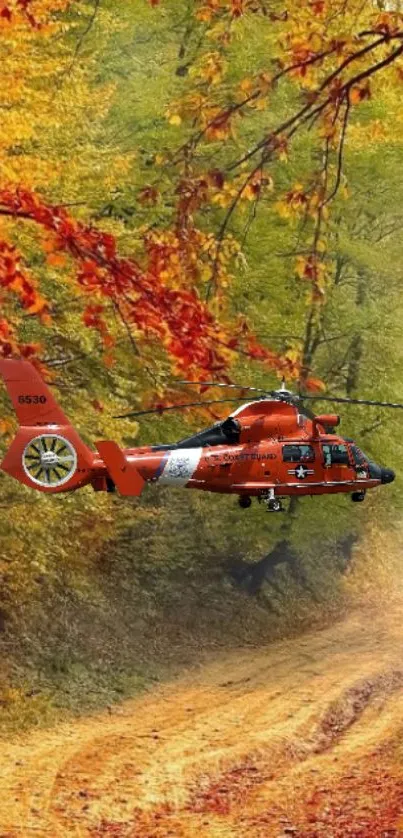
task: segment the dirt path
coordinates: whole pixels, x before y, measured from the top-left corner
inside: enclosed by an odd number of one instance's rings
[[[243,650],[189,673],[186,677],[106,714],[33,734],[21,741],[0,745],[0,837],[32,836],[132,836],[136,838],[174,838],[302,836],[403,836],[403,693],[403,607],[394,606],[390,614],[359,613],[329,629],[259,649]]]

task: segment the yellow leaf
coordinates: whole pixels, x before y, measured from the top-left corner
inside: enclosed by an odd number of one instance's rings
[[[172,125],[177,126],[181,125],[182,121],[182,119],[179,114],[175,114],[170,117],[169,122]]]
[[[253,82],[250,78],[246,78],[241,81],[239,86],[241,91],[247,94],[248,96],[251,92],[253,88]]]
[[[291,217],[291,214],[289,206],[286,202],[282,201],[278,201],[275,206],[278,213],[279,213],[280,217],[287,219]]]
[[[268,105],[268,100],[265,98],[260,98],[256,100],[255,99],[254,105],[255,109],[259,111],[262,111],[266,109]]]
[[[317,34],[316,33],[311,36],[310,41],[310,45],[311,49],[315,52],[319,52],[321,49],[322,45],[322,41],[321,37]]]
[[[305,258],[301,256],[298,256],[295,265],[295,270],[297,275],[301,279],[305,277],[307,262]]]

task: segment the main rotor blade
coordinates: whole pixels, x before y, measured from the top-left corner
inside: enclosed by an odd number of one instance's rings
[[[114,416],[115,419],[121,419],[132,418],[140,416],[155,414],[160,414],[164,412],[169,411],[213,404],[226,403],[237,403],[240,401],[249,401],[251,397],[240,397],[236,399],[221,399],[206,401],[202,401],[177,405],[132,412],[122,415]]]
[[[345,397],[317,396],[300,393],[298,398],[321,401],[326,401],[335,403],[352,404],[383,407],[397,409],[403,409],[403,403],[398,403],[384,402],[375,400],[357,399]]]
[[[193,381],[179,380],[174,383],[181,384],[189,385],[206,386],[212,386],[217,387],[239,389],[252,391],[257,392],[267,393],[266,389],[241,385],[230,383],[230,384],[219,382]]]

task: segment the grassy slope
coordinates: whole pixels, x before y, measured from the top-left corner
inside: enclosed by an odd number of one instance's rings
[[[3,664],[2,725],[6,727],[50,720],[56,713],[105,705],[193,661],[201,660],[209,650],[258,643],[294,632],[304,626],[338,616],[343,606],[340,570],[345,566],[345,557],[330,544],[299,558],[291,567],[277,566],[271,583],[264,582],[258,591],[250,577],[240,583],[240,568],[265,554],[276,541],[277,521],[260,507],[243,514],[235,508],[233,500],[180,493],[150,493],[142,507],[128,504],[122,522],[122,500],[109,499],[110,514],[116,516],[114,537],[102,544],[98,543],[96,512],[92,521],[73,512],[72,503],[53,531],[58,540],[71,539],[65,555],[50,537],[48,556],[42,551],[41,563],[35,561],[35,548],[26,558],[23,589],[20,575],[11,601],[11,583],[3,610],[4,623],[0,643]],[[75,515],[88,530],[74,531]],[[259,515],[261,519],[257,537],[254,530]],[[104,527],[107,513],[104,507],[101,519]]]

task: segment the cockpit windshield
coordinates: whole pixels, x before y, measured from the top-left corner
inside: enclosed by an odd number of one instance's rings
[[[353,458],[354,463],[356,466],[360,466],[368,464],[370,462],[371,458],[366,455],[358,446],[353,439],[349,438],[344,438],[345,442],[349,443],[350,450]]]
[[[354,460],[354,464],[359,466],[368,463],[369,458],[365,455],[357,445],[351,443],[351,450]]]

